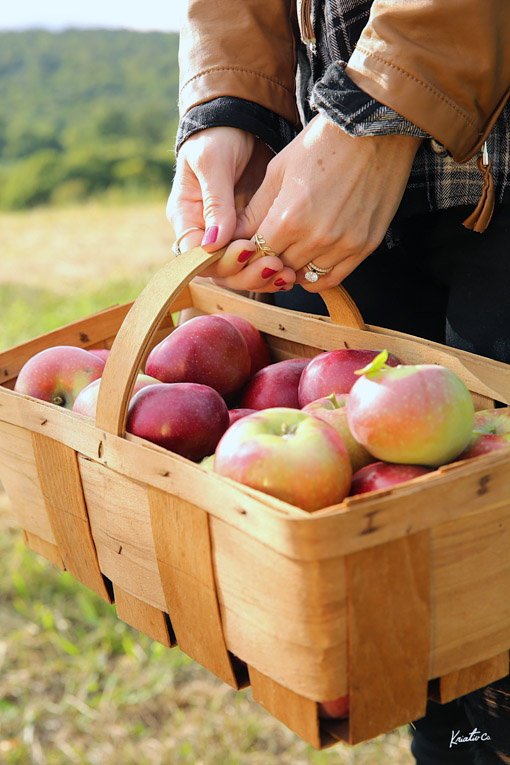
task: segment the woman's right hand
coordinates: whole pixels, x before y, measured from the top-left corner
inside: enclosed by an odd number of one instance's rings
[[[182,252],[200,245],[209,252],[214,252],[231,242],[237,223],[237,219],[263,180],[268,163],[273,155],[270,149],[248,132],[228,127],[215,127],[203,130],[193,135],[184,142],[177,157],[175,176],[167,206],[167,217],[176,235],[193,227],[197,228],[182,239],[179,246]],[[256,246],[250,240],[237,240],[230,244],[224,256],[201,274],[214,279],[217,284],[238,290],[274,291],[292,286],[296,275],[276,257],[266,256],[250,262]]]

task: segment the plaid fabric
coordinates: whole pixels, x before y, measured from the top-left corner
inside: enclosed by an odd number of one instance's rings
[[[312,50],[298,41],[297,99],[302,122],[305,126],[319,110],[353,136],[378,135],[399,133],[426,138],[417,153],[407,187],[396,217],[396,222],[411,215],[464,205],[476,205],[482,189],[482,178],[476,163],[476,157],[461,165],[453,161],[446,149],[412,123],[360,90],[344,73],[344,64],[350,57],[369,16],[372,0],[312,0],[311,18],[316,38],[316,50]],[[277,152],[295,136],[295,128],[277,115],[256,104],[231,97],[225,97],[194,107],[184,116],[179,125],[176,142],[176,152],[187,137],[206,127],[228,125],[251,131]],[[497,205],[510,200],[510,102],[507,102],[487,140],[487,146],[492,168]],[[386,242],[391,245],[392,235],[390,231]]]

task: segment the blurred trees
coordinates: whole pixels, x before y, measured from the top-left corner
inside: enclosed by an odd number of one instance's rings
[[[172,176],[174,139],[177,122],[178,69],[177,64],[178,34],[142,33],[124,30],[70,30],[59,33],[33,31],[0,33],[0,209],[17,209],[44,203],[73,201],[114,189],[140,194],[169,191]]]

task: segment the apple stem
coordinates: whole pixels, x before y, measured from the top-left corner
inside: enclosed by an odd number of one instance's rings
[[[357,375],[367,375],[374,374],[381,370],[388,369],[391,367],[385,363],[388,357],[388,351],[384,349],[367,365],[361,369],[354,372]]]

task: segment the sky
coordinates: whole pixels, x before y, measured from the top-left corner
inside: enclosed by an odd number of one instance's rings
[[[179,21],[186,0],[133,0],[86,0],[82,2],[69,2],[69,0],[19,0],[21,1],[2,4],[2,10],[0,14],[0,30],[18,30],[32,28],[41,28],[53,30],[59,30],[71,27],[90,28],[127,28],[145,31],[178,31]]]

